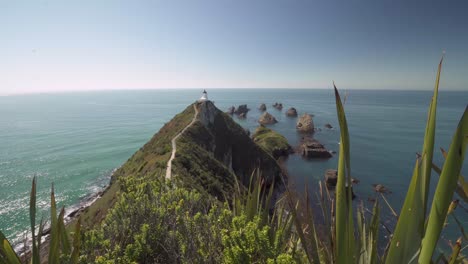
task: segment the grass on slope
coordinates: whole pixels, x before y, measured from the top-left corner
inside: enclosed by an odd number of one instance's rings
[[[252,137],[254,142],[257,144],[268,153],[276,159],[280,156],[287,154],[291,148],[288,143],[286,138],[280,134],[264,126],[259,126],[256,130]]]
[[[113,206],[117,199],[119,191],[119,186],[116,180],[120,177],[135,176],[139,177],[146,176],[158,177],[160,175],[165,175],[166,164],[170,157],[172,149],[171,144],[171,139],[175,136],[193,120],[194,110],[193,105],[189,105],[184,111],[176,115],[171,121],[167,123],[153,136],[151,140],[142,147],[130,158],[113,174],[110,186],[99,199],[83,211],[81,215],[82,223],[84,227],[90,227],[102,221],[107,213],[108,209]]]

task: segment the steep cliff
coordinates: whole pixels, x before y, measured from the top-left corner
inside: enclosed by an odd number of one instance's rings
[[[172,165],[172,180],[182,187],[194,188],[201,192],[215,196],[223,201],[226,193],[231,193],[235,184],[235,177],[243,185],[248,186],[252,174],[256,169],[265,181],[266,187],[275,182],[277,193],[281,192],[283,184],[281,168],[272,156],[251,140],[247,132],[228,115],[219,110],[211,101],[193,103],[166,124],[142,147],[119,168],[113,174],[110,186],[96,202],[82,212],[82,220],[86,226],[91,226],[101,221],[117,199],[118,193],[124,191],[119,189],[118,179],[130,176],[137,177],[165,177],[168,162],[172,152],[171,140],[185,128],[187,128],[176,141],[177,149]],[[196,121],[188,127],[196,114],[194,106],[197,110]]]
[[[253,141],[242,127],[232,120],[230,116],[217,109],[211,101],[197,103],[198,114],[197,121],[178,139],[176,157],[173,163],[173,174],[177,181],[186,186],[195,186],[222,199],[224,192],[230,192],[235,182],[235,177],[244,185],[248,186],[252,173],[257,169],[267,186],[274,182],[278,187],[282,185],[282,172],[276,161],[266,152]]]

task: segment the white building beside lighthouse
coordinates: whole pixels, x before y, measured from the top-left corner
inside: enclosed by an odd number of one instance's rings
[[[198,101],[199,102],[209,101],[208,100],[208,98],[206,90],[204,90],[202,94],[202,95]]]

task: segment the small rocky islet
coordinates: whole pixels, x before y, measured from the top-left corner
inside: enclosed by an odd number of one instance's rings
[[[336,152],[328,149],[320,142],[312,136],[317,131],[323,131],[314,125],[314,115],[308,113],[304,113],[299,116],[297,108],[289,107],[285,114],[288,118],[297,118],[295,129],[301,137],[299,141],[299,145],[293,148],[288,143],[286,138],[277,132],[268,127],[279,122],[272,113],[267,112],[266,104],[262,103],[257,109],[262,113],[257,121],[260,125],[251,136],[254,142],[276,159],[295,153],[302,156],[305,160],[320,159],[326,160],[332,158]],[[324,181],[326,185],[330,190],[334,189],[337,183],[338,174],[336,169],[327,169],[324,175]],[[246,105],[240,105],[236,110],[233,106],[227,110],[232,115],[236,114],[240,120],[244,118],[249,109]],[[283,107],[282,103],[275,102],[272,106],[277,110],[281,111]],[[381,188],[379,184],[374,187],[376,192],[385,192],[385,188]],[[327,123],[322,126],[328,130],[332,130],[333,126],[329,123]],[[356,198],[353,188],[346,187],[348,190],[351,189],[352,199]],[[359,180],[352,178],[352,185],[359,183]]]
[[[303,135],[300,140],[299,145],[295,147],[293,152],[298,154],[307,159],[329,159],[337,152],[326,149],[324,145],[312,137],[313,133],[319,130],[315,127],[313,119],[314,115],[305,113],[299,117],[296,124],[296,131]],[[270,113],[266,111],[267,108],[265,103],[262,103],[257,109],[262,113],[257,121],[260,125],[262,127],[278,123],[278,120]],[[250,110],[246,104],[240,104],[237,109],[233,106],[228,109],[227,114],[235,115],[240,119],[245,119],[248,111]],[[285,113],[286,116],[291,117],[297,117],[298,113],[297,109],[291,106]],[[282,110],[283,106],[282,103],[275,102],[272,106],[278,110]],[[324,127],[331,129],[331,125],[327,123]],[[274,144],[275,140],[269,143]],[[275,146],[270,147],[274,148]]]
[[[286,113],[286,116],[293,117],[297,117],[298,115],[296,108],[292,107],[288,109]]]
[[[278,122],[274,116],[267,112],[264,112],[260,117],[258,121],[261,125],[274,124]]]

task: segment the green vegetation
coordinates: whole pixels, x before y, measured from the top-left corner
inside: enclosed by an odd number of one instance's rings
[[[81,216],[83,226],[87,228],[102,222],[106,215],[109,208],[112,208],[120,193],[119,185],[114,183],[118,178],[132,175],[138,177],[151,175],[153,176],[158,175],[165,171],[167,162],[171,154],[171,140],[176,135],[186,126],[191,122],[194,114],[194,109],[192,104],[182,112],[177,115],[169,122],[164,125],[157,134],[156,134],[141,148],[131,157],[125,162],[123,166],[116,170],[113,175],[110,186],[105,191],[103,195],[89,207],[85,209]]]
[[[248,186],[253,171],[257,169],[262,172],[262,176],[268,186],[273,183],[282,184],[282,171],[275,159],[256,144],[252,140],[243,128],[232,120],[232,118],[218,109],[210,102],[198,104],[200,115],[212,115],[213,119],[208,123],[196,122],[181,135],[178,140],[176,157],[173,162],[173,171],[174,179],[179,187],[194,188],[200,192],[212,195],[223,201],[231,198],[235,179],[239,180],[242,185]]]
[[[170,157],[172,148],[171,144],[171,140],[190,123],[194,115],[194,110],[193,105],[189,105],[185,110],[177,115],[169,122],[164,125],[156,135],[139,150],[121,167],[113,174],[113,180],[123,176],[125,177],[129,175],[142,176],[159,174],[161,170],[165,170],[168,161]]]
[[[256,130],[252,137],[253,141],[259,145],[259,146],[276,159],[280,157],[288,154],[291,148],[286,138],[280,134],[273,130],[262,125],[256,129]]]
[[[447,217],[450,212],[449,205],[453,211],[452,199],[458,184],[464,190],[466,182],[460,180],[460,173],[468,141],[468,107],[465,111],[455,132],[444,166],[440,171],[440,175],[429,216],[426,218],[426,207],[429,203],[428,198],[429,183],[433,165],[432,160],[434,146],[435,126],[435,118],[438,88],[442,62],[441,60],[439,67],[433,96],[429,111],[422,155],[417,158],[412,178],[403,207],[389,245],[382,256],[377,256],[377,244],[379,221],[379,213],[378,202],[375,203],[370,222],[365,219],[362,206],[357,213],[357,232],[355,231],[354,216],[350,193],[346,191],[347,186],[351,186],[351,178],[349,142],[349,137],[346,118],[343,105],[338,91],[335,86],[335,95],[338,118],[341,130],[340,141],[340,151],[338,165],[338,179],[335,200],[331,199],[329,194],[325,195],[323,189],[320,194],[324,221],[329,234],[322,240],[317,240],[316,228],[312,221],[312,237],[308,240],[299,227],[307,226],[309,222],[298,217],[297,229],[301,235],[310,262],[321,263],[431,263],[438,242]],[[449,263],[461,263],[466,259],[460,254],[461,240],[457,240]],[[328,208],[333,208],[335,202],[335,219]],[[441,255],[435,263],[443,260],[447,263],[445,256]],[[311,208],[307,206],[308,215],[312,215]],[[295,215],[300,214],[296,210]],[[465,236],[461,227],[461,233]]]
[[[363,264],[386,263],[466,263],[463,251],[467,238],[460,222],[453,213],[458,201],[451,201],[455,191],[463,198],[468,187],[460,173],[468,141],[468,107],[465,111],[455,132],[448,152],[443,151],[446,161],[441,169],[432,162],[435,131],[435,122],[440,64],[427,124],[422,153],[416,160],[412,179],[396,227],[384,252],[378,248],[380,222],[380,203],[377,199],[371,212],[362,205],[354,206],[347,186],[351,186],[350,141],[344,107],[338,91],[335,86],[336,105],[340,130],[340,150],[338,164],[338,180],[334,196],[320,182],[318,196],[321,211],[314,211],[307,188],[304,199],[299,199],[288,189],[282,198],[276,199],[274,192],[281,182],[281,174],[277,174],[278,165],[268,151],[273,143],[285,143],[276,133],[261,126],[253,136],[261,147],[252,142],[244,130],[223,113],[215,115],[214,122],[207,125],[197,122],[180,137],[174,165],[174,180],[166,181],[161,163],[167,162],[170,149],[165,149],[172,138],[193,119],[193,105],[189,107],[167,124],[115,174],[110,187],[101,199],[82,214],[73,226],[66,230],[64,222],[64,209],[57,215],[53,186],[51,194],[50,238],[47,243],[41,243],[44,226],[42,220],[36,233],[36,179],[33,180],[30,201],[30,211],[32,238],[31,252],[25,257],[35,264],[47,259],[49,263],[325,263],[356,263]],[[463,236],[454,243],[452,255],[447,259],[442,253],[434,260],[434,252],[449,215],[454,216]],[[5,236],[0,232],[0,263],[20,263],[22,259],[14,251]],[[433,201],[428,200],[431,168],[440,175]],[[87,224],[81,227],[82,218]]]
[[[36,179],[34,176],[32,184],[30,199],[30,218],[32,238],[31,253],[28,257],[31,259],[31,263],[36,264],[42,263],[42,259],[47,259],[47,263],[57,264],[60,263],[77,263],[80,252],[80,247],[81,243],[80,232],[81,226],[80,219],[76,222],[73,234],[68,233],[65,227],[64,217],[65,211],[63,206],[58,216],[55,199],[54,188],[52,184],[51,193],[51,207],[50,230],[50,235],[48,239],[48,252],[46,256],[41,256],[42,236],[44,232],[45,223],[41,219],[38,232],[36,232],[36,223],[35,219],[36,215]],[[21,263],[21,258],[13,250],[11,245],[2,232],[0,232],[0,263],[5,263],[12,264]]]

